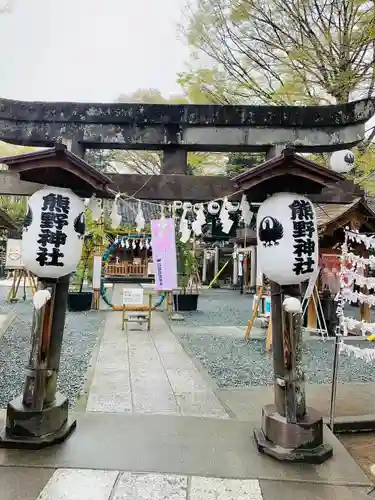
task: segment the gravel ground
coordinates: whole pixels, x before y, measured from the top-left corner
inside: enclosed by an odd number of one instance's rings
[[[74,408],[78,395],[82,390],[89,361],[98,336],[104,326],[105,314],[92,311],[88,313],[67,313],[64,337],[62,349],[59,379],[59,390],[69,398],[70,406]],[[25,368],[27,364],[30,350],[30,343],[32,312],[32,302],[29,297],[25,302],[21,301],[15,304],[8,305],[4,303],[8,289],[3,286],[0,290],[0,314],[14,312],[17,316],[11,327],[7,331],[0,340],[0,408],[5,408],[10,399],[18,395],[22,392],[25,375]]]
[[[250,318],[252,309],[253,295],[247,294],[241,295],[239,291],[227,290],[222,289],[216,290],[203,290],[198,299],[198,311],[194,312],[184,312],[183,314],[185,319],[184,324],[192,326],[232,326],[247,325]],[[359,308],[346,306],[347,314],[352,316],[358,318]]]
[[[184,312],[183,314],[185,319],[184,324],[192,326],[227,326],[246,325],[250,317],[252,306],[252,295],[241,295],[239,291],[225,290],[203,290],[198,299],[198,311],[194,312]]]
[[[247,343],[240,339],[230,338],[223,335],[217,336],[210,334],[176,334],[190,356],[197,358],[215,381],[220,388],[226,388],[269,385],[273,383],[272,353],[265,353],[265,340],[252,340]],[[304,363],[307,382],[312,383],[330,383],[332,374],[333,346],[333,341],[320,341],[313,340],[305,342],[304,353]],[[374,365],[357,359],[342,357],[340,361],[339,375],[338,379],[341,383],[360,382],[371,382],[375,381]],[[363,348],[365,344],[361,343],[359,346]]]
[[[242,339],[221,335],[189,333],[189,327],[222,326],[235,326],[246,325],[250,317],[250,312],[252,305],[252,295],[240,295],[238,291],[220,290],[206,290],[200,295],[198,303],[199,311],[190,313],[184,313],[185,322],[181,323],[181,327],[186,327],[186,333],[179,331],[175,333],[190,355],[197,358],[220,387],[224,388],[268,385],[273,383],[272,354],[265,353],[265,340],[255,340],[245,343]],[[307,381],[311,383],[330,383],[332,374],[333,346],[333,341],[315,341],[311,340],[306,342],[304,350],[304,362]],[[370,382],[375,380],[373,365],[357,359],[342,357],[340,362],[339,381],[343,383],[356,382]],[[348,315],[358,315],[358,308],[348,308]],[[360,347],[368,347],[361,342]]]

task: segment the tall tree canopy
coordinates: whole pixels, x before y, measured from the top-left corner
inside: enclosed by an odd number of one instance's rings
[[[344,103],[357,98],[374,96],[375,83],[375,0],[198,0],[187,6],[187,23],[184,30],[192,54],[186,71],[179,75],[179,81],[187,95],[196,97],[198,102],[258,104],[321,104]],[[375,128],[370,130],[367,140],[360,146],[362,155],[375,136]]]
[[[219,90],[218,98],[233,101],[269,103],[346,103],[353,92],[363,96],[372,95],[375,83],[374,50],[374,20],[375,4],[374,0],[267,0],[198,0],[197,8],[190,7],[186,35],[193,54],[192,68],[195,72],[183,75],[190,83],[192,76],[197,81],[201,77],[208,79],[207,63],[209,64],[212,77],[205,90],[215,98],[215,92]]]

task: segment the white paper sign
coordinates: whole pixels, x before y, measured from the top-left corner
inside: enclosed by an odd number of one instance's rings
[[[5,267],[9,269],[23,269],[22,250],[22,239],[7,239],[6,256],[6,260]]]
[[[144,305],[144,290],[141,288],[124,288],[123,291],[123,305],[128,306],[135,306]]]

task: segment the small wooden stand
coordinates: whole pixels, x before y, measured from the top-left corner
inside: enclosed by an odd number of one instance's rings
[[[14,273],[12,286],[7,296],[6,302],[14,302],[18,301],[17,296],[20,285],[22,279],[24,279],[24,293],[23,300],[26,300],[26,281],[31,288],[32,294],[34,296],[36,289],[36,285],[35,281],[34,276],[31,272],[24,268],[14,269]]]
[[[135,306],[127,305],[123,305],[122,312],[122,329],[127,331],[128,323],[139,323],[137,324],[147,323],[147,329],[149,332],[151,327],[152,305],[152,295],[151,292],[148,296],[148,305],[133,305]],[[126,315],[130,312],[129,316]]]

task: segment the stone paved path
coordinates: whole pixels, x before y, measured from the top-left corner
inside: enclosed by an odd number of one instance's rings
[[[93,378],[88,396],[86,411],[175,414],[223,418],[229,417],[217,399],[211,387],[209,386],[167,325],[161,312],[153,312],[151,332],[146,332],[146,327],[130,324],[127,332],[121,331],[121,312],[109,313],[95,366]],[[121,288],[116,285],[114,293],[114,302],[119,304]]]
[[[40,500],[152,500],[263,500],[260,488],[259,482],[255,480],[244,480],[240,481],[211,478],[176,476],[164,474],[137,474],[125,472],[96,470],[77,470],[59,469],[53,475],[37,499]]]

